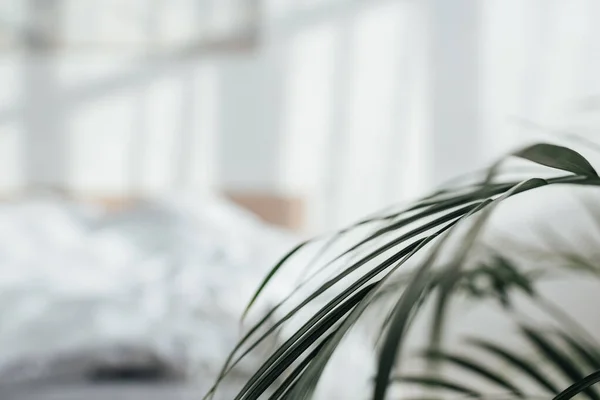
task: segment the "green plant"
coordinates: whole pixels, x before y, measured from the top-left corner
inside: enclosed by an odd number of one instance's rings
[[[325,303],[270,356],[241,390],[235,400],[252,400],[268,393],[271,399],[310,399],[327,363],[346,333],[384,298],[393,301],[389,314],[383,318],[376,375],[373,381],[372,400],[383,400],[395,378],[407,381],[407,377],[397,377],[393,371],[405,357],[405,344],[407,333],[425,302],[432,302],[433,312],[430,346],[426,356],[430,363],[431,376],[412,377],[413,383],[420,378],[422,384],[433,384],[437,379],[438,387],[443,387],[439,370],[442,365],[458,361],[444,352],[442,339],[449,305],[456,291],[472,295],[498,299],[503,306],[510,307],[509,291],[518,290],[533,296],[530,277],[521,273],[504,259],[496,257],[494,264],[470,266],[468,261],[478,237],[493,209],[508,198],[520,193],[552,185],[600,185],[600,179],[591,164],[578,153],[565,147],[542,143],[529,146],[510,155],[563,173],[549,177],[518,180],[505,180],[501,172],[503,159],[488,168],[484,179],[468,184],[455,184],[438,191],[402,209],[390,209],[366,219],[329,237],[321,246],[320,256],[337,243],[346,243],[350,234],[367,229],[368,233],[331,259],[321,264],[315,258],[310,264],[314,271],[297,289],[317,285],[294,303],[294,292],[263,317],[240,341],[226,362],[221,375],[207,397],[211,397],[221,380],[239,361],[279,328],[317,299],[326,299]],[[289,260],[316,241],[312,239],[293,248],[268,274],[249,303],[246,312]],[[556,393],[564,387],[552,386],[551,392],[560,400],[585,390],[598,380],[597,372],[587,377],[571,374],[574,385],[561,394]],[[271,328],[264,330],[265,322],[278,312],[282,315]],[[478,287],[475,282],[483,274],[491,283],[485,289]],[[526,327],[521,326],[521,333],[528,337],[544,337]],[[319,284],[315,278],[333,270],[334,275]],[[524,394],[512,389],[513,395],[521,398]],[[477,347],[486,348],[485,343],[477,341]],[[410,273],[400,275],[401,267]],[[495,349],[497,355],[508,349]],[[488,345],[487,352],[495,351]],[[521,366],[521,373],[528,372]]]
[[[514,398],[546,398],[557,395],[565,386],[563,381],[580,382],[589,374],[596,374],[600,368],[600,347],[595,343],[561,329],[552,328],[544,329],[519,323],[517,332],[532,350],[533,354],[524,355],[508,346],[478,337],[470,337],[466,338],[467,348],[461,352],[442,350],[427,350],[420,355],[428,360],[434,359],[450,367],[451,371],[458,369],[468,373],[469,379],[441,375],[421,374],[399,374],[393,378],[397,382],[425,387],[432,387],[477,398],[486,398],[484,393],[476,384],[485,384],[493,386],[495,392],[507,393]],[[583,392],[590,400],[598,400],[600,396],[594,389],[590,388]],[[510,375],[520,378],[517,384]],[[525,389],[520,385],[524,380]]]
[[[523,347],[516,348],[481,337],[470,336],[464,341],[466,346],[458,350],[427,349],[417,355],[430,363],[434,361],[447,366],[446,371],[460,370],[467,373],[468,378],[460,378],[443,374],[420,373],[416,374],[399,374],[394,377],[394,381],[424,388],[437,388],[449,393],[456,393],[471,397],[480,398],[486,397],[478,384],[486,384],[493,387],[492,391],[504,391],[516,398],[547,398],[560,392],[565,386],[565,382],[577,382],[600,369],[600,346],[590,334],[568,315],[564,314],[536,290],[537,280],[515,275],[511,278],[508,274],[504,282],[522,281],[526,283],[527,300],[548,314],[555,323],[550,325],[532,324],[525,315],[521,315],[517,307],[513,308],[508,293],[501,289],[497,292],[502,294],[501,303],[517,327],[516,334],[530,351],[523,353]],[[518,273],[519,268],[506,259],[494,257],[490,263],[473,270],[494,271],[493,275],[505,269]],[[594,389],[588,389],[584,393],[588,398],[598,400],[600,396]],[[487,286],[496,286],[492,278]]]

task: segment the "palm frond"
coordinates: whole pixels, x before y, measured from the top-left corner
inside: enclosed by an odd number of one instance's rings
[[[524,392],[506,378],[492,368],[472,359],[468,357],[441,351],[439,350],[426,351],[425,356],[428,358],[434,358],[456,367],[466,370],[477,375],[487,381],[494,384],[520,398],[524,398],[525,396]]]
[[[509,365],[518,372],[520,376],[528,377],[529,378],[539,385],[540,388],[546,390],[552,394],[556,394],[559,393],[559,386],[555,383],[531,361],[511,350],[484,339],[475,338],[471,338],[467,341],[475,347],[491,355],[500,359]]]
[[[423,355],[426,359],[433,358],[440,360],[449,368],[466,370],[470,372],[473,378],[467,380],[444,377],[439,377],[443,381],[460,387],[478,382],[482,384],[491,383],[501,389],[507,390],[517,397],[530,397],[534,394],[545,393],[558,396],[564,384],[557,381],[555,375],[548,372],[549,367],[561,375],[566,382],[581,382],[586,379],[586,374],[599,368],[582,365],[577,359],[584,354],[595,362],[595,356],[598,349],[592,345],[580,343],[567,332],[563,330],[543,330],[521,325],[519,329],[519,334],[536,352],[540,358],[540,362],[536,363],[529,357],[524,356],[522,348],[512,349],[504,345],[485,339],[474,337],[468,337],[466,343],[477,353],[488,356],[485,363],[472,357],[434,350],[426,351]],[[500,370],[507,374],[525,379],[534,386],[529,392],[518,389],[516,385],[500,374]],[[598,399],[597,391],[588,387],[577,386],[589,399]],[[554,340],[558,335],[567,345],[568,352],[564,351]],[[436,387],[431,381],[427,381],[423,388]],[[422,376],[429,380],[431,374],[427,373]],[[481,394],[486,399],[488,394]],[[545,367],[540,369],[540,364]]]
[[[343,338],[391,281],[397,270],[418,254],[426,253],[399,295],[385,330],[374,386],[373,399],[382,400],[385,396],[392,370],[397,363],[406,334],[424,297],[432,292],[431,288],[437,285],[448,296],[463,283],[463,261],[490,212],[505,199],[523,192],[554,184],[600,185],[600,179],[592,166],[581,155],[567,148],[548,144],[538,144],[519,150],[511,155],[548,167],[570,173],[546,179],[536,178],[511,182],[498,182],[500,161],[488,170],[485,181],[465,186],[447,187],[421,199],[409,206],[377,214],[337,233],[329,240],[335,242],[345,240],[347,234],[360,226],[373,224],[374,231],[325,263],[319,270],[335,263],[344,263],[346,255],[359,254],[358,260],[349,263],[338,273],[313,289],[295,305],[289,303],[290,295],[279,303],[251,328],[230,354],[217,381],[205,398],[211,398],[223,377],[242,359],[263,341],[315,300],[327,296],[332,299],[323,305],[272,354],[239,392],[235,400],[254,400],[274,389],[274,398],[299,399],[310,399],[329,360]],[[466,240],[454,261],[447,266],[443,280],[435,271],[437,254],[449,236],[466,221],[473,222]],[[508,266],[495,266],[490,273],[494,280],[494,289],[499,298],[505,298],[508,287],[506,276],[511,276],[516,286],[527,292],[532,290],[526,280],[518,281]],[[244,315],[250,310],[267,286],[271,284],[280,270],[288,265],[289,260],[305,249],[309,241],[294,248],[270,271],[250,300]],[[271,388],[278,378],[287,375],[289,368],[294,368],[279,388]],[[279,317],[269,329],[264,330],[266,321],[275,314]],[[278,314],[283,305],[290,306],[290,311]],[[367,244],[374,245],[374,249],[366,250]],[[314,274],[302,284],[318,276]]]
[[[537,330],[531,327],[521,326],[521,331],[531,344],[544,356],[548,363],[552,365],[571,382],[576,382],[584,378],[585,376],[577,362],[569,355],[556,346],[550,339]],[[600,400],[600,396],[592,389],[587,389],[583,392],[592,400]]]
[[[600,349],[596,348],[592,346],[581,343],[570,335],[567,334],[563,331],[558,331],[557,333],[563,340],[567,345],[572,353],[578,355],[580,359],[592,368],[596,369],[600,369]]]

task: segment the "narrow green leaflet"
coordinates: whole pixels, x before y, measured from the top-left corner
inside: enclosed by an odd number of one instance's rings
[[[467,340],[471,345],[475,346],[501,359],[509,365],[520,372],[523,376],[527,376],[539,385],[542,389],[546,390],[552,394],[556,394],[559,392],[558,385],[554,384],[544,373],[540,371],[536,365],[526,358],[507,349],[484,339],[471,338]]]
[[[427,358],[437,358],[471,372],[495,384],[508,391],[518,398],[524,398],[526,397],[524,393],[506,378],[491,368],[467,357],[435,350],[424,353]]]
[[[571,399],[580,393],[587,390],[592,386],[599,382],[600,382],[600,369],[575,383],[553,398],[553,400],[567,400]]]
[[[524,326],[521,326],[521,331],[534,347],[559,371],[571,382],[577,382],[585,376],[577,364],[570,356],[566,354],[543,335],[535,329]],[[600,400],[600,396],[592,389],[588,388],[584,392],[590,400]]]
[[[589,162],[585,158],[575,151],[565,147],[544,143],[538,143],[523,149],[515,153],[514,156],[518,157],[549,167],[571,172],[577,175],[581,175],[589,177],[598,177],[598,174]]]

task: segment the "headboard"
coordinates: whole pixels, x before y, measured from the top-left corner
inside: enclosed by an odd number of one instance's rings
[[[305,202],[299,197],[279,195],[267,193],[235,191],[224,192],[225,197],[226,197],[236,204],[260,217],[264,221],[273,225],[295,231],[302,230],[305,220]],[[132,206],[143,199],[139,197],[95,196],[85,196],[71,195],[64,192],[62,193],[68,196],[87,203],[100,205],[104,208],[110,211],[115,211],[124,209]]]

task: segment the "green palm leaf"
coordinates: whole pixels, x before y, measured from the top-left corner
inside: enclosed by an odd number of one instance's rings
[[[589,375],[575,383],[553,398],[553,400],[568,400],[580,393],[587,390],[600,381],[600,370]]]
[[[455,263],[449,265],[443,280],[433,271],[437,252],[458,223],[478,213],[475,225],[481,226],[494,206],[510,196],[547,185],[562,184],[599,185],[600,181],[594,169],[581,155],[567,148],[545,144],[536,144],[512,154],[541,165],[569,172],[569,175],[546,179],[531,179],[520,182],[495,182],[501,163],[492,166],[485,181],[477,184],[444,188],[400,210],[390,210],[362,220],[330,237],[328,243],[335,243],[357,227],[374,223],[375,230],[324,264],[317,272],[337,262],[344,262],[346,254],[359,254],[358,260],[347,265],[338,273],[313,290],[265,330],[266,323],[282,306],[290,301],[291,295],[276,305],[257,323],[244,336],[230,354],[216,383],[207,396],[211,396],[224,376],[263,341],[317,298],[333,295],[332,299],[322,306],[287,340],[272,354],[250,379],[238,394],[235,400],[254,400],[270,390],[272,385],[291,368],[296,365],[292,372],[274,392],[274,398],[299,399],[310,399],[326,364],[344,336],[360,318],[363,313],[379,296],[399,268],[416,254],[430,250],[429,256],[418,267],[400,294],[385,330],[374,390],[374,400],[384,399],[391,372],[396,364],[407,331],[424,297],[430,293],[433,286],[439,286],[446,297],[440,308],[439,316],[443,314],[444,305],[454,291],[461,288],[460,284],[465,276],[462,272],[462,262],[480,229],[473,230]],[[495,279],[495,291],[506,298],[510,282],[532,295],[532,289],[526,280],[518,281],[518,276],[511,272],[510,265],[499,266]],[[262,293],[282,268],[312,241],[308,241],[295,247],[273,267],[250,300],[244,314],[250,310]],[[540,376],[523,361],[513,357],[512,365],[541,384]],[[540,345],[535,332],[529,332],[530,341],[549,357],[548,348]],[[561,371],[575,380],[584,376],[562,365]],[[504,379],[505,388],[507,383],[515,395],[523,393]],[[366,244],[378,243],[373,250],[365,251]],[[545,384],[547,390],[556,389],[548,380]],[[313,274],[299,286],[316,278],[317,274]],[[396,235],[382,244],[376,241]],[[508,361],[509,352],[502,356]]]
[[[547,361],[552,365],[571,382],[576,382],[584,378],[585,376],[581,369],[573,359],[554,344],[545,336],[541,332],[529,327],[521,326],[521,331],[528,340],[538,352],[542,354]],[[587,389],[583,392],[592,400],[600,400],[600,396],[592,389]]]
[[[551,382],[551,379],[544,374],[536,365],[526,358],[515,353],[515,352],[486,340],[474,338],[471,338],[467,341],[472,345],[504,361],[521,375],[528,377],[538,384],[542,388],[553,394],[559,393],[559,386]]]
[[[452,365],[468,371],[475,374],[489,382],[493,383],[508,391],[519,398],[524,398],[525,396],[524,392],[506,378],[501,375],[492,368],[467,357],[455,354],[448,353],[441,351],[436,350],[426,352],[426,357],[441,360]]]

